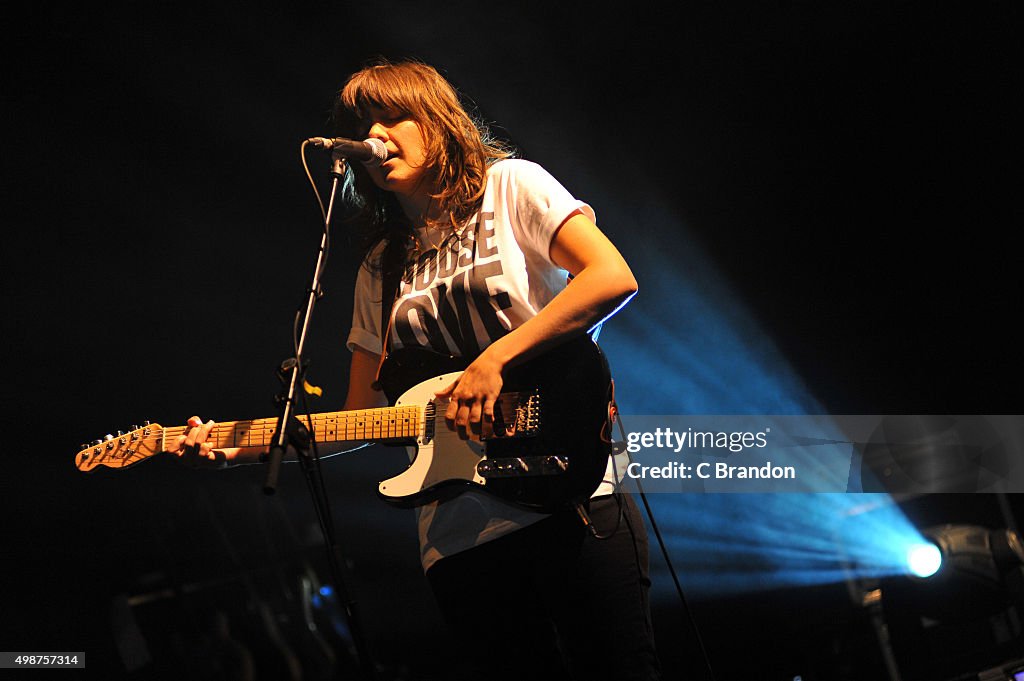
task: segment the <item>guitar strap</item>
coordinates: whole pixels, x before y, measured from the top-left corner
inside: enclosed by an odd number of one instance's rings
[[[391,312],[398,293],[403,271],[404,257],[399,261],[398,253],[405,253],[405,248],[392,247],[390,242],[384,251],[382,265],[381,330],[381,352],[373,388],[379,389],[380,372],[389,352],[391,323],[392,319]]]

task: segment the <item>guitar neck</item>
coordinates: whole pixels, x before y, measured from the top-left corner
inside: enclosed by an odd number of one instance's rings
[[[419,434],[423,417],[421,409],[415,406],[402,406],[315,414],[311,415],[313,432],[316,442],[323,444],[363,441],[377,441],[415,438]],[[216,449],[232,447],[257,447],[270,445],[278,424],[278,417],[251,420],[220,422],[214,425],[207,440]],[[163,430],[162,450],[166,451],[167,444],[186,434],[189,426],[167,428]],[[310,423],[302,416],[300,420],[308,427]]]

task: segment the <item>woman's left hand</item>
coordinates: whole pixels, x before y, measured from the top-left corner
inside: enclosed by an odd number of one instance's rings
[[[489,435],[493,424],[495,404],[503,385],[502,371],[503,365],[491,357],[486,351],[473,361],[455,382],[435,395],[440,398],[448,398],[449,402],[445,415],[446,422],[449,428],[457,432],[461,438],[478,440]]]

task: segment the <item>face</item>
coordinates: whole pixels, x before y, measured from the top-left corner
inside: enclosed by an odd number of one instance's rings
[[[425,168],[426,150],[421,126],[410,116],[395,110],[370,107],[367,113],[367,122],[369,126],[366,137],[379,139],[384,143],[388,153],[387,160],[378,167],[368,166],[367,171],[376,185],[385,190],[404,196],[409,197],[429,191]]]

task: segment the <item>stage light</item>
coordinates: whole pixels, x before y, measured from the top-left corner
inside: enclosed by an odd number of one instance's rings
[[[1005,590],[1007,578],[1020,571],[1024,565],[1024,546],[1016,532],[1005,529],[992,529],[970,525],[944,525],[923,530],[923,535],[935,542],[942,554],[943,562],[949,565],[949,574],[943,577],[951,583],[960,583],[975,590],[981,589],[1001,592]]]
[[[904,573],[861,584],[861,603],[868,613],[892,681],[902,678],[1014,680],[1022,662],[1018,657],[1024,638],[1020,623],[1024,607],[1024,546],[1015,530],[969,525],[948,524],[921,529],[922,539],[904,544],[907,560]]]
[[[911,547],[907,553],[909,580],[889,579],[883,587],[888,605],[941,621],[960,621],[987,616],[1011,606],[1024,604],[1024,545],[1015,531],[1004,529],[992,529],[980,526],[947,524],[924,529],[920,532],[929,543]]]
[[[938,571],[942,564],[942,554],[938,547],[934,544],[918,544],[910,547],[907,552],[907,565],[912,575],[921,578],[927,578],[932,576]]]

